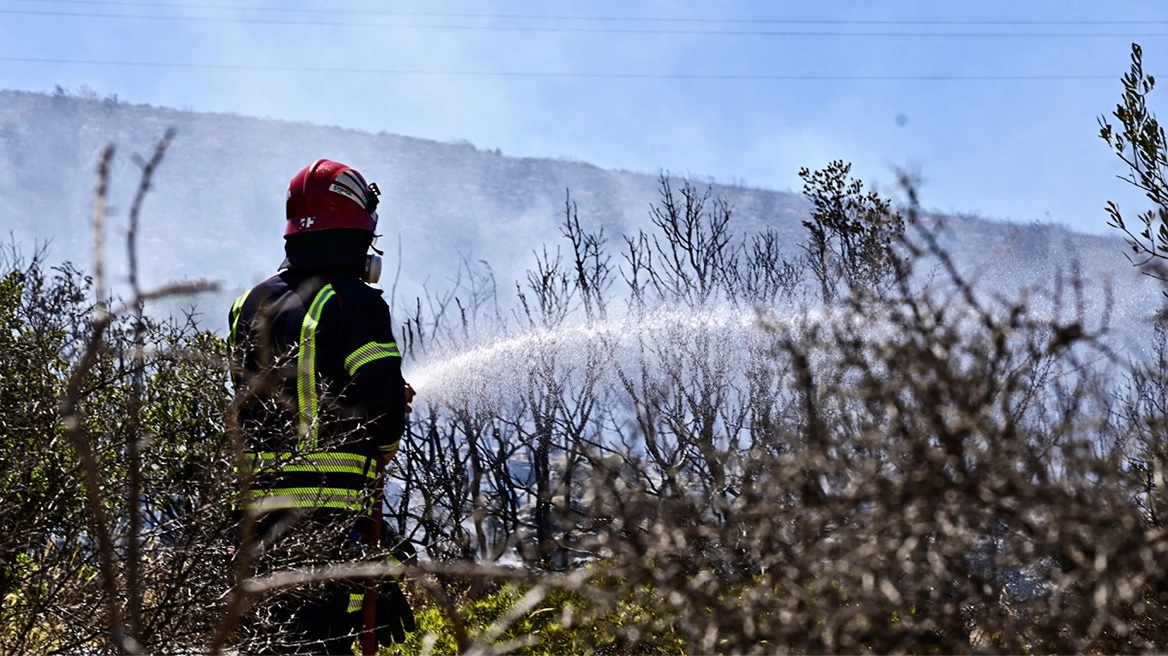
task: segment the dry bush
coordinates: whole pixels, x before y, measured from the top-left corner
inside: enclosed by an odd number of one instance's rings
[[[622,627],[633,650],[648,648],[665,627],[683,634],[693,653],[888,653],[1154,651],[1164,648],[1164,537],[1133,502],[1126,453],[1106,446],[1114,443],[1107,378],[1084,364],[1096,347],[1084,316],[1036,317],[1024,300],[998,307],[978,307],[967,284],[955,275],[942,294],[908,288],[881,298],[859,297],[830,324],[807,325],[801,332],[775,325],[778,346],[770,361],[788,365],[799,412],[773,424],[743,449],[722,451],[720,467],[727,482],[720,495],[701,483],[663,490],[634,458],[611,455],[595,461],[587,505],[594,510],[595,552],[606,559],[594,570],[598,581],[645,592],[644,605],[668,609],[653,626]]]
[[[625,240],[631,336],[606,330],[615,320],[586,322],[589,350],[585,356],[561,346],[578,326],[569,320],[585,285],[545,256],[531,285],[540,340],[517,339],[513,359],[502,358],[510,341],[464,347],[490,362],[449,371],[478,392],[470,399],[447,394],[428,407],[424,424],[411,433],[403,473],[420,498],[402,495],[397,511],[403,524],[424,526],[423,541],[460,535],[458,551],[431,550],[434,571],[513,553],[528,565],[512,576],[526,580],[537,600],[558,587],[589,600],[588,611],[575,617],[585,645],[620,653],[650,652],[663,634],[681,637],[690,653],[1004,652],[1154,651],[1164,648],[1162,532],[1151,518],[1161,486],[1147,483],[1163,452],[1155,446],[1161,376],[1151,369],[1129,374],[1106,346],[1108,316],[1087,316],[1083,283],[1072,274],[1013,299],[992,297],[963,278],[910,203],[906,213],[915,233],[889,241],[879,286],[837,275],[836,305],[803,312],[801,320],[752,306],[742,276],[686,270],[715,260],[747,270],[790,271],[790,263],[753,261],[748,248],[707,238],[727,216],[721,212],[660,221],[661,235]],[[749,334],[684,328],[647,329],[680,299],[692,317],[725,306],[756,315],[761,329]],[[785,297],[818,292],[824,278],[796,281]],[[490,369],[520,369],[525,376],[491,378]],[[1152,427],[1135,439],[1122,419]],[[618,611],[630,604],[648,611],[631,620]],[[501,530],[463,532],[469,520]],[[1130,397],[1111,391],[1127,375]],[[482,568],[483,581],[499,579],[495,568]],[[437,453],[456,473],[435,464]]]
[[[784,653],[1142,652],[1168,649],[1163,523],[1168,342],[1161,330],[1155,358],[1128,368],[1105,347],[1109,317],[1087,315],[1083,284],[1072,275],[1016,298],[996,298],[963,278],[916,212],[911,187],[905,219],[836,164],[804,178],[822,200],[808,219],[808,257],[784,258],[772,233],[737,241],[728,204],[686,184],[675,192],[664,176],[651,232],[624,237],[615,266],[602,231],[589,232],[566,202],[563,232],[570,250],[540,252],[509,317],[500,313],[492,276],[464,263],[453,291],[419,303],[402,330],[403,350],[431,371],[393,473],[388,518],[395,531],[420,545],[424,559],[406,568],[418,610],[439,609],[450,632],[433,643],[478,653],[564,649],[610,653],[657,652],[664,644],[691,653]],[[237,408],[253,389],[229,403],[224,341],[187,321],[150,321],[144,301],[183,288],[144,292],[132,278],[130,300],[115,310],[98,265],[92,282],[68,266],[47,275],[38,256],[23,264],[13,250],[0,281],[0,471],[7,501],[0,517],[11,528],[0,542],[0,648],[6,651],[179,652],[244,644],[278,593],[311,594],[329,580],[360,581],[402,572],[375,551],[353,550],[336,533],[299,532],[272,549],[248,540],[232,555],[242,448]],[[469,607],[486,598],[506,598],[508,607],[482,627]],[[101,235],[108,154],[102,165],[94,234]],[[135,213],[166,142],[146,168]]]

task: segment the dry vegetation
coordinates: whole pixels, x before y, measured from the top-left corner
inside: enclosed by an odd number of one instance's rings
[[[651,232],[610,239],[582,230],[570,199],[564,208],[564,250],[544,251],[504,316],[489,275],[469,266],[449,294],[426,299],[402,324],[401,344],[421,363],[489,344],[480,369],[453,370],[447,391],[419,404],[396,466],[387,519],[425,555],[406,569],[421,628],[405,650],[552,653],[770,653],[1157,652],[1168,649],[1168,539],[1164,531],[1164,433],[1168,407],[1168,338],[1159,327],[1150,360],[1127,364],[1106,349],[1107,315],[1090,316],[1072,268],[1063,280],[1036,281],[1037,296],[990,300],[957,272],[934,238],[938,227],[918,215],[909,181],[901,211],[854,180],[838,161],[819,171],[804,171],[808,240],[798,257],[784,257],[773,233],[735,241],[731,207],[689,185],[662,180]],[[200,289],[130,290],[130,300],[117,310],[98,268],[91,279],[69,266],[46,271],[40,252],[27,259],[12,245],[0,273],[0,482],[5,492],[0,543],[0,652],[180,652],[232,648],[270,594],[337,577],[357,578],[398,572],[373,553],[322,563],[311,543],[287,542],[289,567],[252,568],[233,547],[233,466],[240,446],[226,382],[223,340],[189,321],[153,320],[141,310],[151,297]],[[1117,127],[1101,126],[1157,209],[1139,218],[1148,229],[1128,231],[1117,207],[1110,216],[1148,266],[1165,256],[1164,135],[1142,103],[1150,90],[1136,48]],[[500,339],[586,334],[585,349],[548,338],[506,360]],[[655,321],[668,312],[693,317],[753,317],[742,324]],[[108,156],[102,160],[94,234],[101,236]],[[167,140],[144,166],[143,195]]]

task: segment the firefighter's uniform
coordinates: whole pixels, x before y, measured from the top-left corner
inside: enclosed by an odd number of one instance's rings
[[[254,521],[250,545],[259,554],[259,569],[350,560],[359,546],[352,532],[371,511],[371,493],[376,474],[376,459],[395,453],[402,435],[406,400],[400,353],[393,334],[389,309],[379,290],[367,284],[349,261],[355,258],[343,240],[365,234],[344,222],[331,224],[318,202],[311,223],[328,229],[339,225],[345,230],[303,235],[293,222],[292,194],[298,189],[311,191],[312,177],[323,178],[320,194],[329,193],[327,185],[346,180],[337,173],[352,170],[322,159],[293,179],[289,194],[289,243],[297,243],[305,256],[294,258],[290,245],[288,267],[239,297],[229,311],[229,341],[240,428],[245,439],[246,465],[239,473],[242,486],[236,509],[241,518],[249,512]],[[361,583],[341,581],[303,590],[269,606],[270,616],[250,618],[243,628],[267,639],[261,650],[351,653],[353,631],[360,626],[362,601]],[[291,554],[309,542],[316,553],[300,553],[284,564],[271,554]]]

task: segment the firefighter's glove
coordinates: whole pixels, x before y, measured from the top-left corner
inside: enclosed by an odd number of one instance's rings
[[[411,606],[396,581],[390,580],[379,584],[375,615],[376,624],[375,635],[379,646],[387,646],[396,643],[405,643],[406,634],[416,630],[415,618]]]
[[[382,527],[381,540],[381,546],[389,551],[392,559],[405,566],[416,564],[418,560],[417,551],[411,540],[407,538],[399,537],[390,526],[388,522],[383,521]]]
[[[404,643],[406,633],[414,632],[416,627],[414,614],[399,584],[401,575],[379,583],[375,617],[377,626],[375,634],[379,645],[385,646],[395,643]],[[388,560],[406,566],[416,563],[418,559],[416,548],[409,539],[398,536],[393,530],[389,523],[382,520],[380,547],[389,551]]]
[[[416,395],[414,388],[407,382],[404,387],[406,405],[405,403],[404,413],[412,413],[412,405],[413,400]]]
[[[413,612],[399,585],[401,575],[379,584],[379,594],[376,613],[378,627],[376,634],[379,644],[387,645],[395,641],[399,643],[404,642],[405,633],[413,632],[416,627]],[[383,522],[381,534],[381,547],[390,550],[389,559],[405,566],[416,563],[418,559],[415,547],[409,539],[397,536],[387,522]]]

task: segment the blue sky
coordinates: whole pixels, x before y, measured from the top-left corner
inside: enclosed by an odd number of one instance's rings
[[[567,158],[610,168],[799,191],[798,170],[841,159],[854,163],[853,173],[891,194],[896,167],[921,173],[923,203],[936,209],[1025,222],[1056,222],[1084,232],[1107,233],[1103,204],[1113,198],[1131,212],[1143,208],[1138,196],[1114,177],[1123,169],[1097,135],[1097,118],[1115,108],[1133,40],[1145,48],[1145,68],[1168,78],[1168,3],[1119,0],[1107,3],[1033,1],[927,2],[920,0],[806,2],[729,0],[720,2],[629,0],[368,2],[337,0],[328,3],[204,0],[166,2],[15,0],[0,2],[0,88],[49,92],[57,85],[76,91],[83,86],[124,101],[308,122],[472,144],[516,156]]]

